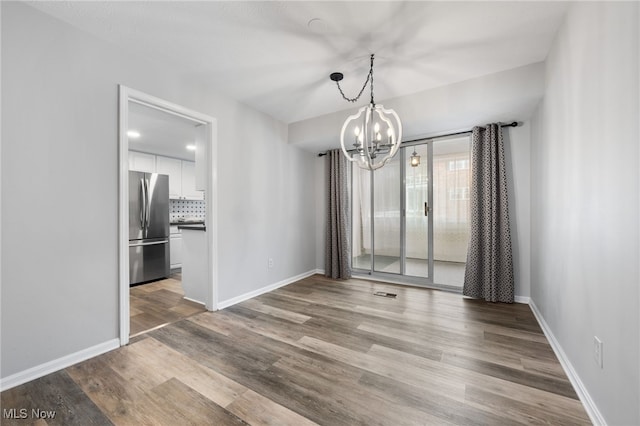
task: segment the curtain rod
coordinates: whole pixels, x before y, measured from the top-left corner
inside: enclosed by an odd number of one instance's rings
[[[424,137],[416,139],[401,142],[401,145],[405,143],[411,143],[420,141],[425,140],[446,137],[466,134],[472,132],[472,130],[466,130],[468,131],[463,131],[446,134],[429,137]],[[499,123],[501,127],[518,127],[518,121],[514,121],[510,123]],[[318,153],[318,157],[327,155],[327,151],[322,153]]]

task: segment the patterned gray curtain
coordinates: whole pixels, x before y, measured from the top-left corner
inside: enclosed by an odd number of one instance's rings
[[[327,152],[327,188],[328,200],[326,236],[325,269],[325,276],[337,279],[346,279],[351,278],[350,251],[350,234],[348,180],[348,173],[347,160],[339,149]]]
[[[470,195],[471,221],[469,243],[463,290],[463,294],[475,298],[483,298],[488,301],[514,303],[514,279],[508,205],[505,158],[502,131],[499,124],[489,124],[486,128],[474,127],[472,133],[472,170]]]

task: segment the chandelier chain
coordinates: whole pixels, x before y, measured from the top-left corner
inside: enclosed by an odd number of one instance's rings
[[[374,56],[372,53],[371,59],[370,69],[366,79],[361,89],[356,97],[352,98],[347,97],[340,86],[339,81],[336,81],[337,86],[341,95],[342,95],[343,99],[349,102],[353,103],[359,100],[365,89],[368,83],[371,82],[370,86],[371,90],[371,103],[374,104],[373,91],[373,62]]]
[[[371,54],[370,67],[370,72],[371,82],[370,86],[371,92],[371,98],[370,103],[373,105],[375,105],[374,98],[374,85],[373,72],[373,68],[374,54]]]

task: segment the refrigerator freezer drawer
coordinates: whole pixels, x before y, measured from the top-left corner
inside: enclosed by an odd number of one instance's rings
[[[158,241],[142,241],[130,242],[129,249],[130,277],[130,285],[166,278],[169,276],[169,268],[170,252],[168,239]]]

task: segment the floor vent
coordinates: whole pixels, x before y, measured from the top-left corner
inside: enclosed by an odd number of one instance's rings
[[[397,296],[397,294],[385,292],[379,291],[374,293],[375,296],[378,296],[390,298],[396,298]]]

